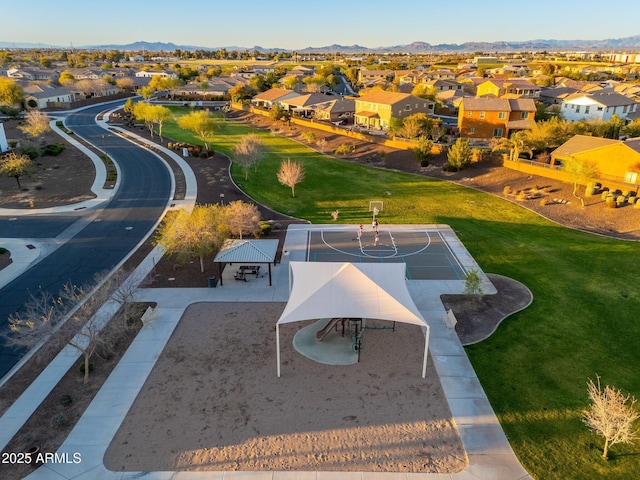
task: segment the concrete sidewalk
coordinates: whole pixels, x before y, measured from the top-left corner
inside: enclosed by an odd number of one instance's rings
[[[204,289],[147,289],[139,292],[139,300],[158,302],[153,321],[147,322],[58,452],[81,455],[81,462],[76,464],[45,464],[30,475],[27,479],[123,479],[144,477],[155,480],[176,479],[295,480],[406,480],[465,479],[510,480],[531,478],[515,457],[455,332],[446,326],[446,313],[439,298],[442,293],[461,293],[465,282],[408,281],[409,289],[419,309],[431,326],[431,354],[469,459],[469,466],[461,472],[449,474],[382,473],[368,472],[110,472],[103,464],[104,454],[187,307],[193,303],[205,301],[247,302],[252,301],[286,301],[288,297],[288,262],[299,257],[306,249],[306,233],[297,227],[287,236],[282,263],[274,268],[273,287],[269,287],[265,278],[257,278],[253,283],[226,281],[223,287]],[[35,381],[31,389],[38,390],[41,382],[53,382],[52,377],[58,378],[67,370],[53,366],[47,377]],[[466,251],[455,252],[469,266],[476,264]],[[25,393],[11,409],[18,410],[27,404],[29,395]],[[13,418],[5,419],[6,414],[0,420],[1,437]],[[448,240],[457,241],[452,231],[447,229]],[[232,278],[232,271],[224,271],[225,278]]]

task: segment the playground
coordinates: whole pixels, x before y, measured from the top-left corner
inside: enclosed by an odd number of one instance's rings
[[[282,329],[282,378],[276,379],[273,327],[285,307],[284,303],[200,303],[188,307],[103,458],[108,469],[119,471],[174,471],[178,470],[229,471],[437,472],[451,473],[463,470],[467,464],[467,458],[433,363],[429,361],[426,378],[420,378],[419,371],[425,341],[415,325],[397,324],[395,332],[369,330],[361,363],[348,366],[330,366],[310,360],[295,351],[292,342],[297,329],[293,327]],[[144,449],[131,449],[144,444]]]

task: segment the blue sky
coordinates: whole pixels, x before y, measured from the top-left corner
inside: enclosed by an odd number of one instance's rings
[[[495,0],[485,2],[476,0],[451,0],[443,1],[421,0],[312,0],[238,0],[110,0],[106,1],[88,0],[0,0],[0,41],[61,46],[75,45],[124,44],[139,40],[169,42],[207,47],[238,46],[250,48],[256,45],[271,48],[301,49],[308,46],[343,45],[357,44],[368,47],[399,45],[419,41],[431,43],[461,43],[469,41],[512,41],[538,39],[577,39],[594,40],[625,37],[640,34],[640,27],[637,21],[637,0],[619,0],[608,4],[591,0],[539,0],[535,1]]]

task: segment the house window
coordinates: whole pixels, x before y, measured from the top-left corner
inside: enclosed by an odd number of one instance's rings
[[[501,120],[507,119],[506,118],[506,112],[499,112],[499,114],[498,118]]]
[[[585,114],[589,114],[590,110],[590,106],[585,106]]]
[[[503,131],[503,129],[501,128],[495,128],[493,131],[493,137],[502,137]]]
[[[602,111],[603,109],[603,107],[597,107],[597,111]]]
[[[470,134],[473,135],[475,134],[475,128],[473,127],[471,128],[470,129]]]
[[[411,109],[411,108],[410,104],[406,104],[405,109],[406,111],[410,111]]]
[[[580,105],[577,105],[576,108],[576,113],[580,113]]]
[[[529,112],[521,112],[521,119],[527,119],[529,116]]]
[[[626,104],[623,108],[623,113],[627,113],[627,109],[628,107]]]
[[[485,117],[486,112],[485,111],[481,111],[480,114],[480,118],[482,119],[486,118]]]
[[[429,104],[428,106],[428,110],[433,110],[434,108],[434,104]]]
[[[471,117],[472,115],[472,111],[468,111],[467,114],[468,117]]]
[[[636,184],[637,180],[638,173],[634,172],[625,172],[624,179],[624,181],[625,183],[629,183]]]

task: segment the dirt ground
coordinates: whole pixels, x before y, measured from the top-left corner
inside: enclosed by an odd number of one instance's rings
[[[40,156],[34,160],[34,171],[31,176],[20,179],[21,188],[19,188],[15,178],[11,177],[0,176],[0,208],[44,208],[75,203],[96,197],[90,189],[95,178],[95,169],[91,160],[84,154],[69,144],[65,139],[51,131],[44,134],[38,143],[43,146],[57,143],[65,146],[64,150],[57,156]],[[20,124],[18,120],[5,120],[3,123],[8,141],[26,139],[26,135],[17,128]]]
[[[411,325],[397,325],[396,331],[367,330],[363,338],[364,346],[360,363],[350,366],[329,366],[312,361],[294,351],[292,344],[293,336],[300,326],[287,326],[281,330],[282,376],[277,378],[273,327],[285,305],[276,303],[200,303],[188,308],[104,456],[107,468],[118,471],[199,470],[295,470],[405,472],[458,472],[466,466],[467,459],[431,359],[426,380],[420,376],[424,337]]]

